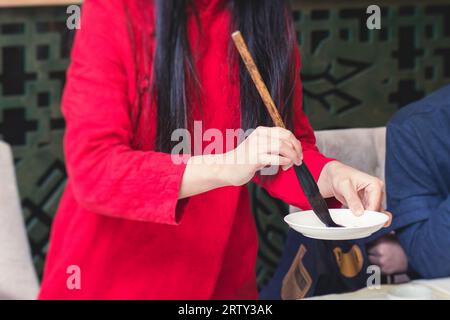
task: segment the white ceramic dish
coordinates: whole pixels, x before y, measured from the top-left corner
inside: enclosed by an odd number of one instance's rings
[[[358,217],[351,213],[350,209],[330,209],[331,216],[335,222],[343,226],[342,228],[328,228],[319,220],[312,210],[295,212],[285,216],[284,220],[291,228],[307,237],[316,239],[329,240],[347,240],[365,238],[380,230],[389,219],[387,215],[379,212],[371,211],[365,211],[363,215]]]

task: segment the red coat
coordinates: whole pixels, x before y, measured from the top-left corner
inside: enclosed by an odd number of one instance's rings
[[[67,125],[64,146],[69,179],[51,230],[51,238],[40,295],[40,299],[172,299],[257,298],[255,275],[255,260],[257,252],[257,235],[249,204],[247,187],[224,187],[179,201],[178,195],[185,164],[175,165],[169,155],[154,151],[156,122],[155,105],[144,108],[139,123],[136,118],[138,99],[146,106],[155,42],[151,35],[155,29],[152,1],[112,0],[85,0],[81,24],[75,40],[62,106]],[[198,56],[197,71],[202,84],[202,113],[194,106],[192,112],[194,119],[202,120],[204,128],[226,129],[239,127],[239,90],[236,70],[230,71],[227,55],[230,38],[230,15],[220,0],[200,1],[203,32],[199,47],[194,50]],[[323,167],[329,161],[316,150],[314,134],[302,109],[301,83],[298,78],[295,95],[295,134],[302,142],[305,161],[317,180]],[[292,169],[271,177],[261,184],[274,196],[303,208],[309,207]],[[69,289],[67,268],[73,264],[80,268],[80,289]],[[199,35],[194,19],[189,20],[190,43],[197,43]],[[297,67],[299,72],[300,58],[297,53]]]

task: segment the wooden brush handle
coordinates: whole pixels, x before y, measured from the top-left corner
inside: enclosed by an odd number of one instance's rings
[[[266,86],[256,65],[240,32],[237,31],[232,34],[232,38],[257,89],[275,125],[279,127],[285,128],[284,123]],[[311,173],[304,162],[299,166],[294,166],[298,181],[315,213],[318,217],[326,226],[333,227],[341,227],[333,221],[328,210],[326,202],[321,195],[318,187]]]
[[[275,125],[279,127],[285,128],[284,123],[266,86],[256,65],[240,32],[241,31],[236,31],[232,34],[232,38],[237,49],[240,54],[249,73],[264,103]]]

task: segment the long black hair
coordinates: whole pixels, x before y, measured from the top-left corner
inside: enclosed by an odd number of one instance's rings
[[[153,68],[154,76],[153,86],[157,108],[157,130],[156,149],[160,151],[169,153],[175,142],[171,142],[171,134],[175,129],[186,128],[188,109],[197,95],[200,84],[196,75],[194,61],[187,33],[188,9],[196,13],[194,0],[156,0],[156,49]],[[295,77],[293,58],[295,42],[292,21],[287,0],[228,0],[228,4],[232,14],[230,31],[240,30],[244,37],[275,102],[281,113],[287,126],[291,128],[292,101]],[[243,129],[254,128],[259,125],[269,126],[273,125],[250,77],[235,50],[230,50],[230,65],[239,61],[240,99],[241,111],[241,125]]]

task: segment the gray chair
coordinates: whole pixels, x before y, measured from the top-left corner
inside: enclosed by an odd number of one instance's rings
[[[335,158],[344,163],[369,174],[377,177],[384,181],[386,145],[386,127],[380,127],[378,128],[366,128],[348,129],[317,131],[316,133],[317,145],[321,152],[329,157]],[[386,199],[384,197],[383,204],[386,208]]]
[[[345,129],[316,131],[315,133],[317,146],[322,153],[327,156],[338,160],[344,163],[369,174],[377,177],[384,181],[385,160],[386,146],[385,140],[386,136],[386,127],[380,127],[378,128],[367,128]],[[297,208],[291,207],[290,211],[297,211]],[[385,198],[383,204],[385,207]]]
[[[35,299],[39,289],[39,285],[35,270],[31,259],[30,250],[22,214],[15,176],[13,160],[10,147],[2,141],[0,141],[0,299]]]
[[[366,128],[317,131],[315,133],[318,147],[323,154],[337,159],[353,167],[384,180],[384,173],[386,146],[385,140],[386,138],[386,127],[378,128]]]

